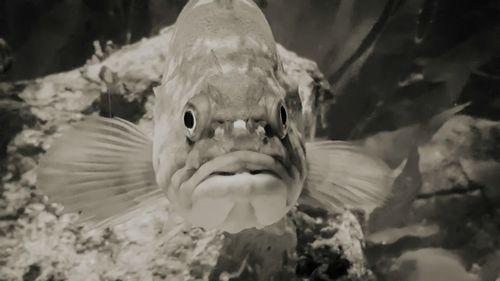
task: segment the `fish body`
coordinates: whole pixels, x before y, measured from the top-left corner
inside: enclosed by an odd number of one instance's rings
[[[287,92],[282,87],[281,79],[283,72],[272,33],[262,13],[253,1],[202,1],[190,1],[180,14],[175,27],[170,49],[172,54],[163,78],[162,85],[156,89],[155,126],[153,161],[158,184],[166,193],[177,211],[191,223],[209,228],[219,228],[231,231],[236,231],[248,226],[261,227],[278,221],[296,202],[304,182],[306,173],[305,154],[299,125],[301,114],[289,115],[288,111],[299,112],[300,108],[287,108]],[[191,129],[183,123],[183,118],[193,118],[195,123]]]
[[[191,224],[209,229],[218,229],[234,233],[249,228],[261,228],[278,222],[300,200],[307,203],[330,209],[348,206],[366,208],[381,204],[388,195],[392,179],[390,169],[382,162],[347,142],[326,141],[305,144],[302,108],[297,99],[298,93],[284,86],[284,71],[269,24],[256,4],[249,0],[191,0],[181,12],[175,25],[172,39],[168,48],[171,55],[167,61],[161,85],[155,89],[154,134],[152,141],[132,123],[117,118],[111,119],[95,117],[83,122],[56,142],[41,162],[38,186],[55,201],[63,203],[71,211],[79,211],[84,220],[91,220],[100,225],[110,225],[127,219],[158,200],[162,195],[160,190],[166,195],[173,210]]]

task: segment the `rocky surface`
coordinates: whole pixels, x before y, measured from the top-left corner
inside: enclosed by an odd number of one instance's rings
[[[271,280],[299,280],[312,276],[312,280],[365,280],[370,274],[363,256],[363,235],[357,218],[349,212],[342,214],[330,214],[303,209],[294,212],[282,222],[264,232],[252,230],[233,235],[193,228],[188,229],[167,211],[168,203],[114,228],[101,231],[85,232],[75,225],[76,214],[62,214],[60,205],[48,203],[46,198],[36,190],[36,174],[37,162],[56,137],[72,124],[86,115],[118,116],[137,123],[146,130],[150,130],[153,99],[152,89],[160,80],[164,60],[168,55],[164,47],[171,35],[168,27],[160,35],[114,51],[104,52],[98,50],[84,67],[30,81],[1,84],[1,123],[6,125],[2,130],[1,140],[2,148],[2,180],[0,202],[0,280]],[[308,128],[316,128],[316,115],[331,97],[328,85],[314,62],[299,57],[283,48],[279,48],[291,88],[295,88],[305,103],[304,113],[309,115]]]
[[[500,123],[483,119],[462,115],[458,115],[447,121],[434,135],[431,140],[421,145],[413,153],[415,157],[410,156],[405,166],[413,168],[405,168],[395,184],[395,198],[390,200],[401,203],[382,207],[378,216],[375,211],[370,220],[372,228],[368,239],[367,255],[377,276],[383,280],[473,280],[494,281],[500,279],[500,259],[498,255],[500,244],[500,205],[498,199],[500,176]]]

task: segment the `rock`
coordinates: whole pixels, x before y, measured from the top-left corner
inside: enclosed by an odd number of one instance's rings
[[[368,222],[369,229],[377,231],[367,236],[368,244],[366,254],[375,269],[376,274],[385,280],[412,280],[417,277],[417,272],[426,276],[416,280],[436,280],[431,276],[425,275],[437,269],[426,263],[427,259],[438,263],[442,262],[459,271],[457,263],[445,257],[441,250],[423,250],[429,247],[441,247],[455,251],[453,259],[463,261],[466,267],[487,266],[487,270],[479,268],[476,272],[486,271],[488,276],[496,274],[490,262],[480,262],[492,259],[500,241],[500,220],[498,216],[500,212],[498,197],[499,154],[500,150],[499,141],[500,123],[466,116],[460,115],[451,118],[434,134],[429,142],[422,143],[418,148],[419,159],[413,178],[420,178],[421,186],[416,197],[406,198],[415,190],[408,186],[406,192],[396,192],[393,198],[389,199],[386,206],[371,214],[377,220]],[[464,273],[463,267],[461,273],[443,280],[478,280]],[[380,214],[380,210],[389,210]],[[421,270],[414,267],[422,266]]]
[[[300,277],[306,277],[311,276],[312,280],[374,280],[370,272],[367,268],[363,252],[363,233],[360,225],[357,219],[352,213],[348,212],[341,214],[330,214],[322,210],[316,209],[312,209],[306,206],[299,206],[299,210],[293,214],[297,230],[297,237],[298,241],[297,252],[298,256],[297,275]]]
[[[297,244],[297,240],[295,227],[288,217],[272,226],[264,228],[263,230],[249,229],[233,235],[225,235],[222,247],[220,251],[217,263],[211,271],[209,280],[295,280],[295,251]]]
[[[404,280],[425,281],[429,280],[440,281],[456,280],[454,281],[479,281],[478,277],[473,274],[468,273],[460,262],[460,258],[450,252],[443,249],[435,248],[429,248],[405,253],[398,258],[392,267],[390,276],[388,280]]]
[[[420,148],[421,158],[420,167],[422,174],[423,184],[421,197],[431,200],[435,197],[443,197],[434,202],[446,200],[448,194],[450,198],[473,197],[479,192],[481,198],[476,199],[482,201],[483,205],[495,208],[500,206],[498,199],[499,190],[498,181],[500,173],[500,137],[500,123],[466,116],[456,116],[443,125],[433,138],[430,143]],[[418,208],[417,214],[424,209]]]
[[[496,280],[500,279],[500,250],[499,252],[498,250],[493,253],[485,257],[483,263],[482,261],[482,266],[480,274],[481,280],[489,281],[490,280]]]
[[[439,226],[434,224],[428,225],[414,224],[409,226],[399,227],[392,227],[373,233],[366,237],[367,242],[371,243],[376,244],[386,245],[394,243],[406,237],[425,238],[435,235],[440,232]]]
[[[420,166],[423,182],[421,200],[428,200],[437,203],[447,198],[474,197],[478,194],[489,201],[494,202],[497,188],[496,171],[500,171],[499,159],[500,149],[498,143],[500,132],[500,123],[466,116],[456,116],[445,123],[441,129],[437,132],[429,143],[419,148],[421,156]],[[426,203],[416,203],[416,215],[421,212],[425,212],[423,206]],[[497,204],[490,207],[497,208]],[[482,202],[488,205],[488,202]],[[440,212],[436,210],[431,212]]]
[[[310,139],[316,136],[316,132],[317,128],[321,129],[326,126],[326,112],[328,108],[333,102],[333,95],[330,89],[330,85],[318,68],[317,64],[312,61],[297,56],[297,54],[287,50],[278,44],[278,51],[282,59],[286,61],[283,66],[287,76],[288,87],[297,90],[302,102],[305,123],[306,137]]]
[[[391,195],[383,205],[377,208],[370,214],[367,227],[367,232],[370,233],[376,232],[388,227],[400,227],[405,225],[411,208],[411,203],[413,202],[420,191],[422,180],[418,165],[420,157],[415,146],[403,165],[402,170],[399,175],[395,178],[391,188]]]
[[[5,172],[7,163],[6,160],[8,145],[12,138],[22,131],[24,125],[33,126],[37,120],[30,110],[30,106],[22,102],[22,100],[16,95],[11,92],[23,87],[22,85],[14,85],[8,86],[4,85],[3,87],[0,87],[0,122],[2,125],[2,132],[0,135],[0,174]]]
[[[460,159],[460,163],[466,177],[471,181],[479,184],[483,186],[483,193],[485,198],[496,205],[500,205],[500,162],[495,160],[484,160],[464,159]]]

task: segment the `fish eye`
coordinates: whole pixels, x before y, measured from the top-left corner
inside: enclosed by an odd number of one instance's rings
[[[208,125],[211,121],[211,104],[209,98],[203,94],[199,94],[190,99],[186,104],[183,111],[180,112],[179,117],[179,123],[183,122],[184,128],[184,132],[187,138],[192,142],[199,140],[204,134],[209,134],[210,132]]]
[[[280,119],[283,127],[286,127],[288,119],[287,112],[285,106],[282,104],[280,104]]]
[[[274,116],[271,120],[271,127],[274,131],[274,132],[279,138],[283,138],[287,135],[288,127],[288,122],[289,118],[287,110],[285,105],[282,100],[281,102],[280,100],[274,107],[272,116]]]
[[[196,119],[193,110],[189,109],[185,111],[183,118],[184,124],[186,128],[190,131],[194,130],[194,129],[196,125]]]

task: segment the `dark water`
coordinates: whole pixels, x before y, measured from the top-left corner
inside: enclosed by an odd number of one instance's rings
[[[117,1],[110,0],[102,1],[93,0],[65,1],[44,0],[40,1],[29,0],[13,1],[0,1],[0,37],[6,40],[13,51],[16,62],[9,71],[0,78],[4,80],[16,80],[32,78],[81,66],[93,53],[92,41],[98,40],[102,43],[110,40],[119,45],[133,42],[156,33],[162,28],[172,24],[186,1],[181,0]],[[340,43],[353,34],[352,29],[357,27],[356,36],[361,39],[366,36],[374,21],[376,21],[386,4],[386,0],[366,1],[356,1],[346,4],[338,0],[317,0],[313,1],[293,0],[287,1],[283,0],[265,1],[258,1],[272,26],[277,41],[302,55],[317,61],[326,73],[331,73],[340,63],[339,58],[342,53],[349,53],[355,50],[357,41],[347,49]],[[347,18],[349,22],[345,24],[338,18]]]

